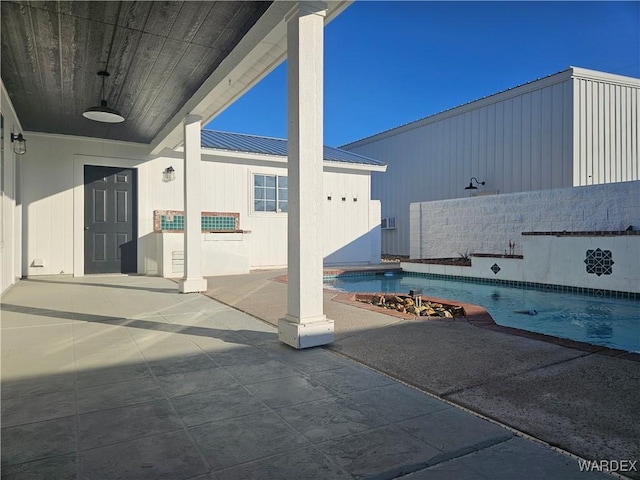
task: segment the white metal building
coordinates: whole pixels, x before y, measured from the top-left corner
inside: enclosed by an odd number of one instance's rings
[[[499,193],[509,193],[639,180],[639,101],[640,79],[572,67],[561,72],[410,123],[346,145],[340,148],[388,163],[387,173],[372,175],[372,198],[381,199],[383,220],[382,252],[388,254],[409,255],[409,207],[411,203]],[[485,185],[478,185],[478,190],[465,190],[474,176]]]

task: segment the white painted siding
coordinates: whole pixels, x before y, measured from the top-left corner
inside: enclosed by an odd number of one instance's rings
[[[375,227],[370,224],[369,212],[370,208],[370,179],[368,171],[352,174],[347,174],[343,171],[325,169],[324,178],[324,196],[325,264],[370,263],[373,254],[370,236],[377,234],[369,231]],[[330,195],[332,200],[327,200]]]
[[[574,86],[575,120],[574,186],[628,181],[640,179],[639,170],[640,157],[638,140],[640,127],[639,110],[640,81],[620,83],[608,81],[598,78],[576,78]]]
[[[287,263],[287,213],[253,212],[253,174],[261,174],[287,176],[286,165],[278,166],[270,166],[247,160],[248,164],[237,164],[219,163],[224,159],[212,157],[212,161],[204,161],[203,178],[203,210],[240,212],[240,228],[252,231],[251,254],[251,268],[284,267]],[[369,172],[350,172],[346,170],[325,167],[323,177],[325,194],[323,200],[325,206],[324,223],[324,252],[326,264],[347,263],[368,263],[371,255],[368,247],[370,182]]]
[[[153,233],[153,210],[183,210],[183,160],[179,158],[147,158],[147,146],[89,139],[36,134],[30,134],[24,168],[24,254],[22,258],[22,270],[28,275],[61,274],[83,275],[83,171],[85,164],[136,167],[138,175],[138,273],[157,274],[159,253]],[[252,173],[287,175],[286,163],[251,159],[241,160],[205,155],[201,180],[202,211],[240,212],[240,228],[251,231],[251,268],[284,267],[287,262],[287,214],[253,213],[253,194]],[[368,263],[374,255],[370,252],[371,235],[380,232],[369,223],[370,185],[368,171],[347,170],[327,166],[324,173],[325,191],[333,192],[333,201],[324,200],[328,210],[325,216],[325,254],[327,263]],[[175,169],[176,181],[162,182],[162,171],[169,166]],[[30,266],[35,258],[44,259],[44,267]],[[328,214],[330,204],[336,208],[335,216]]]
[[[2,170],[0,174],[0,180],[2,184],[2,197],[0,201],[0,293],[4,292],[22,276],[20,263],[14,260],[20,256],[22,228],[20,194],[20,167],[26,157],[16,155],[13,151],[13,145],[10,139],[11,133],[17,134],[23,132],[4,87],[0,82],[0,112],[4,118],[3,155]],[[28,150],[30,146],[28,141]]]
[[[22,270],[25,275],[64,274],[83,273],[84,265],[78,265],[78,253],[83,253],[83,215],[77,211],[78,202],[83,205],[83,195],[77,188],[83,184],[84,161],[94,165],[115,165],[119,162],[135,166],[146,159],[147,147],[127,143],[28,133],[28,150],[22,165],[23,187],[22,193],[23,207],[23,243]],[[139,222],[139,236],[142,237],[152,231],[152,222],[146,214],[144,195],[140,195]],[[150,183],[146,175],[155,176],[157,172],[149,172],[139,169],[140,190]],[[34,258],[43,258],[45,267],[31,267]],[[139,268],[146,255],[145,250],[138,249]],[[161,169],[156,176],[161,177]]]

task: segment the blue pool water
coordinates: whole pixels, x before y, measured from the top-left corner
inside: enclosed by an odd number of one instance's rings
[[[481,284],[425,277],[396,274],[392,276],[377,275],[335,278],[327,281],[326,285],[345,292],[385,292],[408,293],[410,289],[422,289],[423,295],[484,306],[497,324],[550,335],[633,352],[640,352],[640,303],[632,300],[592,297],[564,293],[550,292],[487,284]],[[519,312],[534,311],[538,312],[534,315]]]

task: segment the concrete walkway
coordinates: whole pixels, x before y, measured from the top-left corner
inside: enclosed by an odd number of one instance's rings
[[[84,278],[44,277],[21,281],[2,298],[2,479],[11,479],[255,479],[391,479],[571,479],[612,478],[602,473],[581,473],[576,460],[487,421],[320,347],[298,352],[278,342],[274,327],[202,295],[178,295],[176,284],[165,279],[133,276],[105,276]],[[262,289],[254,276],[240,283],[239,303],[265,298],[264,311],[275,309],[278,301]],[[343,342],[360,329],[356,320],[354,329],[340,333]]]
[[[410,321],[332,301],[337,293],[325,289],[324,310],[328,317],[335,320],[336,340],[329,348],[418,388],[465,407],[584,458],[636,461],[636,471],[624,472],[630,478],[639,478],[640,462],[640,356],[636,354],[622,354],[595,348],[586,351],[475,326],[465,322],[437,321]],[[287,273],[283,270],[254,272],[247,276],[209,277],[209,295],[274,324],[285,314],[286,284],[273,280]]]

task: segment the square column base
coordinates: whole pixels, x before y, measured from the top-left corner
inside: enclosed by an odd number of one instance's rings
[[[199,277],[201,278],[184,278],[179,281],[179,293],[197,293],[206,291],[208,287],[206,278]]]
[[[295,319],[291,320],[287,318],[283,318],[279,319],[278,326],[279,340],[284,343],[296,349],[301,349],[328,344],[334,342],[334,320],[328,320],[324,315],[317,320],[312,321],[308,323],[300,323]]]

